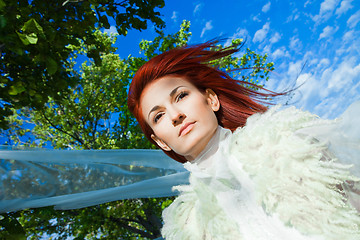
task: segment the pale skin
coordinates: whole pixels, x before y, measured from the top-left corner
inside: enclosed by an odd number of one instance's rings
[[[202,151],[215,133],[218,126],[218,122],[215,113],[220,107],[220,103],[217,96],[213,90],[207,88],[205,92],[199,91],[193,84],[181,77],[167,76],[156,80],[144,88],[140,101],[140,106],[142,110],[143,117],[155,133],[150,136],[162,150],[168,151],[172,150],[183,156],[189,161],[194,160]]]

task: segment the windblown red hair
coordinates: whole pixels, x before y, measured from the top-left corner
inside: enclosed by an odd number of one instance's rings
[[[193,84],[201,91],[205,92],[206,89],[211,88],[217,95],[221,105],[220,109],[216,113],[219,125],[233,131],[237,128],[244,126],[248,117],[255,113],[264,112],[268,109],[262,104],[267,103],[266,99],[283,94],[275,93],[265,89],[261,88],[265,92],[261,92],[250,89],[248,86],[259,87],[250,83],[233,79],[226,73],[210,66],[210,61],[227,56],[239,51],[239,48],[226,48],[219,50],[213,50],[217,42],[213,41],[198,45],[187,47],[177,48],[161,54],[153,58],[142,66],[135,75],[131,83],[128,95],[128,108],[134,115],[138,121],[141,128],[148,139],[154,144],[157,145],[151,138],[152,130],[143,117],[140,105],[140,100],[142,92],[148,84],[162,77],[171,75],[173,76],[182,77]],[[173,151],[163,151],[170,157],[182,163],[186,162],[186,159]]]

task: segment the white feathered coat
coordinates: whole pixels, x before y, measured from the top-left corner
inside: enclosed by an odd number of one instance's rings
[[[360,215],[356,208],[356,203],[360,198],[359,190],[360,180],[349,172],[350,165],[341,164],[328,147],[330,143],[319,140],[301,130],[326,125],[331,126],[334,122],[320,119],[309,113],[298,110],[293,107],[283,110],[275,107],[262,114],[255,114],[249,118],[245,127],[237,129],[234,133],[220,127],[206,148],[195,161],[184,165],[191,172],[190,184],[176,187],[181,193],[163,213],[164,225],[162,231],[164,238],[170,240],[227,240],[272,240],[308,240],[312,239],[335,240],[360,240]]]

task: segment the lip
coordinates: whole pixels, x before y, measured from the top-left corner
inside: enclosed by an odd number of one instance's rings
[[[186,123],[181,127],[179,132],[179,136],[183,136],[190,132],[192,129],[195,123],[196,122],[190,122]]]

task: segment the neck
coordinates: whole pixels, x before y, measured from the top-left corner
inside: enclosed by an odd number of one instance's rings
[[[222,128],[219,125],[214,134],[206,146],[198,156],[192,161],[191,160],[191,164],[196,164],[201,168],[206,168],[211,165],[222,144],[227,144],[223,142],[230,136],[231,136],[231,131],[228,129]]]
[[[195,153],[190,154],[192,155],[188,155],[184,156],[185,158],[188,162],[192,162],[199,158],[202,154],[207,149],[210,144],[211,146],[214,138],[215,138],[219,131],[220,126],[218,124],[218,127],[214,129],[214,131],[210,134],[210,138],[204,147],[199,152],[199,150]]]

